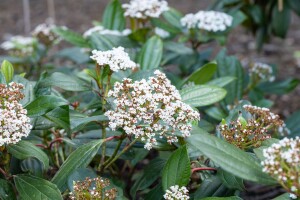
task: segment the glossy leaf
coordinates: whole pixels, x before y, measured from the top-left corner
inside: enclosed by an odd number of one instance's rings
[[[291,11],[289,7],[285,3],[281,11],[280,9],[276,3],[272,10],[272,19],[271,23],[272,29],[275,35],[280,37],[283,38],[285,37],[289,28],[291,17]]]
[[[235,77],[225,76],[226,77],[217,78],[210,81],[205,84],[208,85],[215,85],[213,86],[223,87],[227,85],[236,80],[236,78]]]
[[[126,20],[124,16],[124,12],[122,6],[122,5],[119,0],[112,0],[106,7],[104,11],[102,19],[103,25],[106,29],[122,31],[125,27]]]
[[[25,200],[61,200],[63,199],[56,185],[44,179],[43,179],[29,175],[15,175],[14,178],[15,185],[20,197],[20,199]]]
[[[162,172],[162,185],[164,190],[166,190],[175,185],[184,186],[188,184],[191,174],[191,172],[190,159],[189,159],[186,146],[182,146],[172,153],[172,154],[165,165],[165,166]]]
[[[51,87],[55,86],[67,91],[86,91],[90,89],[87,85],[86,83],[85,83],[79,79],[59,72],[55,72],[48,77],[40,81],[39,84],[40,87]]]
[[[217,69],[217,64],[215,62],[211,62],[206,64],[191,74],[185,81],[185,83],[192,82],[194,82],[196,84],[203,84],[209,81],[213,76]]]
[[[66,190],[67,188],[67,182],[68,178],[76,169],[83,168],[87,167],[88,165],[92,160],[94,156],[95,156],[103,142],[103,140],[95,140],[93,141],[88,143],[81,146],[71,153],[67,159],[65,161],[59,170],[52,179],[52,182],[57,185],[57,186],[62,192]]]
[[[141,50],[139,55],[138,62],[143,70],[146,70],[158,68],[160,64],[162,58],[163,50],[163,44],[161,40],[158,36],[153,36],[145,43]]]
[[[197,86],[186,87],[188,88],[183,88],[180,92],[182,99],[182,101],[192,106],[197,107],[205,106],[213,104],[221,100],[225,97],[227,92],[223,89],[215,86],[201,85],[195,85]]]
[[[211,135],[196,127],[194,127],[191,136],[187,140],[188,144],[192,145],[192,146],[200,151],[209,158],[216,164],[226,171],[234,175],[243,179],[264,184],[273,184],[277,182],[266,174],[262,172],[262,168],[259,162],[254,157],[249,154],[230,144],[216,137]]]
[[[23,140],[22,140],[16,144],[8,145],[8,150],[10,154],[19,159],[22,160],[33,157],[37,159],[43,163],[45,171],[49,166],[49,159],[47,155],[47,154],[30,142]]]
[[[170,8],[169,10],[163,13],[163,15],[164,19],[172,25],[177,28],[181,29],[182,27],[180,21],[180,20],[183,16],[180,12],[173,8]]]
[[[28,112],[28,116],[33,117],[35,117],[43,115],[53,109],[59,106],[68,105],[68,102],[64,99],[60,97],[49,95],[45,95],[37,98],[25,107],[26,108]]]
[[[226,187],[233,189],[236,189],[242,191],[245,189],[242,179],[232,175],[232,174],[227,172],[223,170],[218,170],[217,173],[217,175]]]
[[[83,117],[73,118],[71,121],[71,128],[73,131],[76,130],[80,130],[85,127],[88,123],[102,121],[108,121],[108,118],[106,116],[102,115],[96,115],[98,116]]]

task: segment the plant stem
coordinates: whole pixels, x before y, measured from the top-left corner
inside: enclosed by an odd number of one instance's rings
[[[120,154],[119,154],[112,159],[104,168],[105,170],[107,168],[112,164],[123,154],[128,150],[129,150],[132,145],[135,144],[138,139],[137,137],[136,139],[135,139],[121,151]]]
[[[123,138],[119,138],[121,139],[119,140],[117,145],[115,149],[113,154],[112,155],[108,160],[104,162],[103,166],[106,166],[110,161],[114,159],[114,158],[117,154],[119,150],[124,139]]]

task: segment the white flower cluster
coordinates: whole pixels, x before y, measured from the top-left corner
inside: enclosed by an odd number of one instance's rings
[[[50,21],[48,20],[46,23],[40,24],[33,30],[31,34],[35,37],[38,38],[39,41],[45,45],[48,46],[52,45],[59,37],[57,34],[52,31],[56,26]]]
[[[131,0],[129,4],[123,4],[122,6],[125,10],[124,16],[128,16],[132,18],[144,19],[151,18],[157,18],[164,12],[169,10],[168,4],[167,1],[163,0]]]
[[[196,29],[201,29],[212,32],[224,31],[229,27],[232,25],[233,18],[229,15],[225,13],[221,12],[213,11],[200,11],[195,14],[190,13],[190,14],[185,15],[181,20],[181,22],[182,26],[186,27],[189,29],[195,28]]]
[[[102,26],[96,26],[94,27],[89,29],[83,33],[83,37],[86,38],[93,34],[93,33],[97,33],[103,35],[109,35],[122,36],[126,36],[130,34],[131,34],[131,30],[129,29],[124,29],[123,31],[113,30],[106,29]]]
[[[171,186],[170,189],[166,190],[166,193],[164,195],[164,199],[169,200],[186,200],[190,199],[189,195],[188,194],[189,192],[185,186],[180,187],[177,185],[173,186]]]
[[[116,48],[111,49],[113,50],[103,51],[93,50],[92,53],[93,54],[90,58],[96,61],[98,65],[102,66],[107,65],[109,65],[110,69],[115,72],[119,71],[120,70],[133,69],[139,66],[137,64],[131,60],[128,54],[128,53],[125,52],[123,47],[118,47]]]
[[[258,76],[259,79],[263,81],[267,81],[272,82],[276,79],[275,78],[273,75],[273,68],[269,65],[264,63],[256,62],[249,68],[250,76]]]
[[[109,125],[112,130],[121,127],[129,135],[133,135],[146,143],[144,147],[149,150],[157,143],[156,136],[161,138],[165,137],[169,143],[175,142],[179,141],[174,132],[181,132],[182,137],[188,137],[192,128],[191,121],[201,120],[198,112],[193,110],[190,106],[181,101],[181,97],[178,91],[167,78],[166,75],[158,70],[154,71],[155,77],[151,77],[147,80],[143,79],[139,81],[134,82],[130,79],[125,78],[122,83],[116,82],[113,90],[109,91],[108,97],[115,97],[114,102],[115,106],[114,110],[108,111],[104,114],[110,119]]]
[[[22,107],[23,106],[17,102],[24,96],[19,92],[23,87],[23,85],[15,83],[10,83],[9,86],[4,84],[0,84],[0,90],[1,88],[0,97],[0,146],[7,144],[15,144],[20,141],[22,137],[27,137],[29,134],[32,127],[30,123],[30,119],[27,115],[27,110]]]
[[[37,42],[35,38],[31,37],[17,36],[13,36],[15,37],[11,37],[10,40],[3,42],[0,46],[1,48],[5,50],[14,52],[20,55],[30,55],[34,50],[34,46],[36,43]]]
[[[274,144],[271,147],[264,149],[263,153],[265,160],[261,163],[263,166],[263,171],[266,172],[276,178],[282,185],[286,189],[295,196],[300,196],[300,187],[299,189],[300,181],[300,138],[296,137],[295,139],[291,139],[285,138]]]

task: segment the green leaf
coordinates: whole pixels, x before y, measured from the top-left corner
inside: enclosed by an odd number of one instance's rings
[[[138,62],[143,70],[146,70],[158,68],[160,64],[162,58],[163,50],[163,43],[161,39],[157,36],[152,36],[143,46],[139,55]]]
[[[92,48],[95,49],[104,51],[109,50],[110,50],[114,47],[123,46],[121,47],[128,48],[132,48],[132,47],[136,48],[136,44],[127,37],[118,36],[112,35],[104,35],[96,33],[93,33],[92,35],[88,37],[90,43]]]
[[[278,94],[280,95],[288,93],[295,89],[298,85],[299,85],[300,81],[299,79],[289,78],[283,81],[278,81],[270,83],[270,82],[263,83],[259,85],[259,89],[265,92],[265,93],[274,94]]]
[[[106,7],[103,14],[102,21],[103,26],[107,29],[113,30],[117,30],[121,31],[125,28],[126,20],[124,16],[124,12],[122,6],[122,5],[119,0],[112,0]]]
[[[5,60],[2,63],[1,67],[1,71],[4,76],[7,83],[8,83],[13,79],[14,73],[14,69],[12,65],[9,61]]]
[[[212,85],[220,87],[224,87],[232,82],[236,80],[236,78],[235,77],[225,76],[226,77],[217,78],[210,81],[205,84],[208,85]]]
[[[201,85],[195,85],[197,86],[192,86],[187,88],[183,88],[180,92],[182,99],[182,101],[192,106],[197,107],[205,106],[213,104],[221,100],[225,97],[227,92],[223,89],[215,86]]]
[[[232,175],[232,174],[225,171],[221,169],[217,171],[217,175],[222,181],[225,186],[231,189],[236,189],[242,191],[245,189],[242,179]]]
[[[16,187],[17,191],[19,192],[20,198],[20,199],[25,200],[63,200],[63,199],[56,185],[44,179],[28,175],[16,175],[15,177],[14,175],[14,180]]]
[[[33,101],[24,108],[26,108],[28,112],[28,116],[33,117],[35,117],[43,115],[49,111],[57,107],[65,105],[68,105],[68,102],[64,99],[60,97],[49,95],[43,95],[45,96],[40,96]]]
[[[51,30],[58,35],[63,39],[70,43],[79,47],[89,47],[89,45],[85,38],[79,34],[70,30],[65,27],[57,27]]]
[[[57,126],[62,128],[68,132],[70,132],[70,123],[69,106],[67,105],[59,107],[58,107],[51,111],[46,114],[45,115],[44,117],[53,122],[57,125]]]
[[[0,180],[0,199],[3,200],[15,200],[16,198],[15,193],[13,187],[8,181],[1,179]]]
[[[168,22],[172,25],[177,28],[182,29],[181,23],[180,21],[183,16],[180,12],[175,9],[171,8],[169,10],[163,13],[163,16],[166,20]]]
[[[177,185],[182,186],[186,186],[188,183],[191,175],[191,171],[190,160],[188,156],[187,150],[187,146],[183,146],[174,151],[173,153],[168,160],[162,172],[162,183],[164,191],[168,189],[172,186]]]
[[[69,175],[71,176],[69,176],[67,181],[68,189],[73,192],[73,181],[83,181],[87,178],[96,178],[97,176],[97,175],[92,169],[86,168],[81,168],[76,170],[71,174]]]
[[[139,179],[137,179],[133,185],[130,190],[130,193],[133,199],[135,199],[137,191],[146,189],[147,188],[156,181],[161,174],[161,172],[166,162],[166,161],[159,158],[155,158],[157,159],[152,160],[145,168]]]
[[[217,69],[217,64],[215,62],[211,62],[206,64],[191,74],[184,82],[185,83],[190,82],[194,82],[196,84],[203,84],[209,81],[213,76]]]
[[[96,115],[98,116],[84,117],[78,117],[71,120],[71,128],[73,132],[76,130],[80,130],[84,128],[88,123],[102,121],[108,121],[108,118],[106,116],[102,115]]]
[[[209,197],[201,199],[202,200],[242,200],[242,198],[235,196],[231,196],[229,197]]]
[[[22,160],[33,157],[37,159],[43,163],[45,171],[46,170],[47,170],[49,166],[49,159],[46,153],[45,153],[39,148],[30,142],[23,140],[22,140],[16,144],[8,145],[8,150],[10,154],[17,158]]]
[[[300,15],[300,1],[290,0],[288,0],[286,1],[290,8],[294,10],[297,14],[299,17]]]
[[[81,146],[71,153],[64,163],[62,165],[58,172],[55,175],[52,180],[53,183],[57,185],[57,186],[62,192],[66,190],[67,188],[67,182],[68,178],[76,169],[83,168],[87,167],[88,165],[92,160],[98,151],[104,140],[95,140],[97,141],[93,141]]]
[[[211,107],[207,109],[206,108],[205,112],[207,115],[219,121],[220,121],[227,116],[221,108],[215,107]]]
[[[225,87],[224,87],[227,91],[227,95],[225,99],[224,100],[226,104],[226,105],[231,104],[236,100],[240,100],[242,98],[243,92],[243,84],[244,80],[243,69],[241,64],[237,58],[233,56],[230,56],[226,55],[226,50],[224,49],[219,52],[219,53],[216,58],[218,66],[217,73],[217,77],[221,78],[227,76],[236,77],[236,80],[232,82]]]
[[[289,198],[289,193],[285,193],[281,195],[276,197],[277,198],[272,199],[275,200],[291,200],[290,196]]]
[[[294,112],[292,115],[287,118],[286,123],[287,128],[291,131],[291,135],[294,136],[299,136],[300,134],[300,122],[299,124],[300,118],[300,111],[296,111],[298,112]]]
[[[211,197],[220,196],[224,195],[224,190],[226,191],[230,190],[224,186],[219,178],[215,176],[211,176],[211,177],[204,179],[199,188],[195,191],[194,195],[194,199],[198,200],[202,199],[206,197]]]
[[[285,3],[281,11],[280,11],[277,2],[276,4],[273,8],[272,13],[272,17],[271,26],[273,31],[275,35],[280,37],[283,38],[285,37],[289,28],[290,23],[291,19],[291,11],[289,7]]]
[[[55,86],[67,91],[86,91],[90,89],[84,82],[77,78],[73,77],[69,75],[64,74],[60,72],[54,72],[54,73],[39,82],[39,86],[42,87],[51,87]]]
[[[191,135],[187,140],[188,144],[192,145],[192,146],[200,151],[209,158],[216,164],[226,171],[234,175],[243,179],[263,184],[273,184],[277,182],[266,174],[262,172],[262,168],[259,162],[253,156],[226,142],[201,130],[200,128],[194,127]]]

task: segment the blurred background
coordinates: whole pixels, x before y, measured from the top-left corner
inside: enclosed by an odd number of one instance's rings
[[[30,35],[30,32],[39,24],[43,23],[48,18],[53,18],[56,25],[63,25],[77,32],[82,33],[89,28],[93,26],[92,24],[93,20],[100,21],[103,11],[109,0],[86,0],[82,1],[66,0],[0,0],[0,22],[1,26],[0,33],[0,43],[14,35]],[[246,63],[250,61],[256,61],[274,64],[278,66],[279,72],[279,79],[289,77],[300,78],[300,58],[296,58],[295,52],[300,49],[300,18],[292,13],[291,22],[291,26],[285,39],[273,37],[269,43],[265,44],[260,52],[257,52],[255,46],[255,38],[250,31],[240,26],[230,34],[226,47],[229,53],[237,56],[242,62]],[[270,96],[271,101],[275,99],[274,112],[279,113],[285,117],[289,116],[292,112],[300,109],[300,89],[299,87],[291,93],[281,96]],[[204,0],[168,0],[169,5],[179,10],[183,13],[197,12],[199,10],[205,10],[214,1]],[[215,44],[208,44],[213,48],[215,53],[219,51],[221,47]],[[1,48],[0,55],[5,53]],[[123,0],[122,2],[128,2]]]

